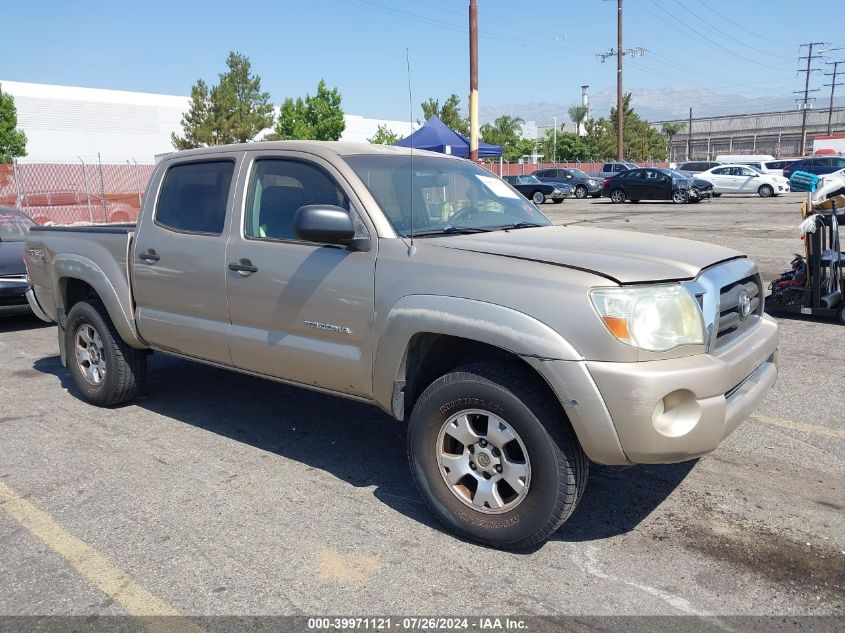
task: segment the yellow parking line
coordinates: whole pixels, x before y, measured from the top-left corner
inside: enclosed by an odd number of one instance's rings
[[[841,439],[845,439],[845,430],[828,428],[800,421],[775,418],[761,414],[755,413],[750,417],[754,420],[766,424],[792,430]]]
[[[152,617],[157,616],[179,616],[180,612],[142,587],[127,574],[119,569],[107,558],[66,530],[47,513],[23,498],[7,485],[0,480],[0,506],[29,532],[66,560],[84,577],[97,586],[112,599],[119,604],[132,616],[143,617],[147,629],[155,633],[163,633],[181,631],[202,631],[195,624],[182,617]]]

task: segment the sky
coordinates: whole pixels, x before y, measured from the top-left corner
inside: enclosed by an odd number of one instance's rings
[[[376,118],[407,120],[421,117],[419,103],[431,96],[442,100],[456,92],[466,106],[469,80],[467,0],[290,0],[232,2],[163,0],[136,2],[76,2],[41,0],[5,3],[0,77],[7,80],[186,95],[198,77],[215,82],[230,49],[246,54],[277,106],[286,97],[313,93],[320,78],[340,89],[345,112]],[[797,75],[799,43],[825,41],[829,60],[845,59],[845,33],[835,15],[843,16],[844,0],[813,0],[806,8],[791,0],[624,0],[624,48],[646,48],[645,56],[625,58],[625,89],[655,117],[685,116],[690,105],[701,111],[753,111],[794,107],[792,91],[803,89],[803,75]],[[616,75],[615,57],[602,64],[597,55],[616,46],[616,1],[601,0],[479,0],[479,88],[482,117],[512,111],[526,118],[566,118],[566,108],[580,100],[580,85],[590,84],[599,117],[614,99]],[[821,74],[829,68],[819,59],[810,84],[820,89],[815,107],[827,106],[830,78]],[[410,58],[412,107],[409,102],[406,47]]]

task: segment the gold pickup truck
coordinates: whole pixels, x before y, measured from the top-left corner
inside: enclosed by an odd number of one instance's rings
[[[170,154],[158,164],[147,190],[137,225],[33,228],[26,246],[30,305],[41,318],[57,323],[60,353],[82,399],[106,408],[131,399],[142,389],[148,354],[155,351],[371,403],[407,425],[409,463],[421,493],[440,520],[465,537],[501,548],[524,549],[546,539],[572,514],[584,492],[590,460],[602,464],[669,463],[709,453],[750,414],[772,386],[777,373],[778,326],[763,313],[763,290],[756,266],[740,253],[710,244],[599,228],[553,226],[535,206],[497,176],[466,160],[409,149],[358,144],[289,141],[225,146]]]

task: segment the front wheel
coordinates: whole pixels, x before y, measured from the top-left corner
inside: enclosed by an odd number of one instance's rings
[[[588,191],[587,187],[583,185],[580,185],[575,188],[575,196],[579,199],[583,199],[587,197]]]
[[[460,368],[434,381],[423,393],[414,407],[408,430],[408,454],[413,476],[426,501],[440,521],[462,536],[487,545],[512,550],[523,549],[544,541],[567,520],[576,507],[587,481],[588,461],[572,431],[558,402],[524,369],[506,364],[480,363]]]
[[[118,334],[103,304],[97,299],[89,299],[75,304],[68,313],[65,332],[65,348],[68,366],[76,387],[84,400],[94,405],[106,407],[126,402],[136,396],[146,376],[146,356],[144,352],[130,347]]]
[[[536,204],[538,205],[544,203],[545,199],[545,195],[540,191],[535,191],[532,195],[532,201]]]
[[[769,185],[761,185],[758,190],[758,195],[763,198],[771,197],[774,193],[773,188]]]
[[[613,203],[624,203],[626,197],[625,192],[621,189],[616,189],[611,192],[610,198]]]
[[[689,201],[689,193],[685,190],[678,190],[673,193],[672,199],[674,203],[680,204],[685,203]]]

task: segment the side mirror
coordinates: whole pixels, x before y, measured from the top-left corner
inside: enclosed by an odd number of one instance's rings
[[[298,238],[306,241],[329,244],[341,244],[350,242],[354,238],[355,230],[349,212],[340,207],[332,205],[306,205],[298,209],[294,218],[294,229]]]

